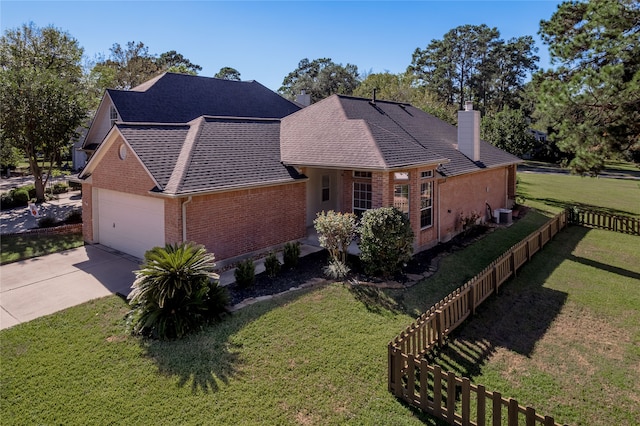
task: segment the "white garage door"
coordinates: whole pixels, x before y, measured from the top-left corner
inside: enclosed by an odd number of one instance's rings
[[[108,190],[100,189],[98,193],[98,241],[104,245],[143,259],[145,251],[155,246],[164,246],[165,242],[164,217],[164,201],[150,197],[146,197]]]

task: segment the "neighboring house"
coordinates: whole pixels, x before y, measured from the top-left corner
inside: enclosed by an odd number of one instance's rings
[[[479,111],[460,111],[460,130],[410,105],[335,95],[303,109],[255,82],[240,82],[174,74],[165,74],[130,91],[107,91],[85,140],[85,149],[92,155],[80,176],[83,181],[83,233],[87,243],[100,243],[141,258],[150,247],[181,241],[202,242],[220,260],[229,260],[278,247],[287,242],[306,238],[317,212],[331,210],[360,213],[367,209],[395,205],[409,215],[416,237],[416,252],[451,238],[461,230],[460,218],[476,211],[486,220],[491,209],[507,207],[515,196],[515,171],[519,159],[479,139]]]

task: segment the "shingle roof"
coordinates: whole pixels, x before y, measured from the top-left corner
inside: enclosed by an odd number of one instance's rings
[[[440,169],[444,175],[456,175],[494,166],[517,163],[521,160],[481,140],[480,161],[474,162],[457,150],[457,128],[411,105],[396,102],[378,101],[371,103],[369,99],[358,98],[341,95],[334,95],[322,101],[284,118],[281,133],[282,159],[285,164],[332,167],[387,169],[439,162],[443,164]]]
[[[280,121],[275,119],[240,119],[217,117],[201,117],[186,125],[170,125],[116,124],[123,136],[150,172],[160,187],[155,190],[170,195],[184,195],[290,182],[302,177],[296,173],[293,168],[287,167],[280,162]]]
[[[165,73],[128,91],[108,89],[108,94],[112,100],[123,122],[186,123],[204,115],[212,116],[281,118],[299,110],[300,107],[255,81],[236,81],[174,73]]]

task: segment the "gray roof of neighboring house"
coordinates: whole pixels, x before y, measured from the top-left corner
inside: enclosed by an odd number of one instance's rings
[[[328,167],[385,169],[398,168],[441,162],[442,166],[437,170],[444,175],[454,175],[476,171],[483,168],[520,162],[520,159],[481,140],[480,162],[474,162],[457,150],[457,128],[409,104],[383,101],[372,102],[368,99],[339,95],[334,95],[282,119],[281,140],[283,162],[287,164]]]
[[[280,121],[275,119],[244,119],[217,117],[201,117],[186,125],[176,125],[119,123],[115,125],[160,186],[155,190],[169,195],[185,195],[221,191],[261,185],[288,183],[303,177],[292,168],[284,165],[280,162]]]
[[[123,122],[170,123],[186,123],[203,115],[216,116],[270,118],[281,118],[299,110],[300,107],[255,81],[236,81],[174,73],[165,73],[128,91],[109,89],[107,91],[115,106]]]

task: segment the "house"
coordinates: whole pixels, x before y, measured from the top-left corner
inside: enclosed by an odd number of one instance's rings
[[[281,246],[287,242],[306,238],[318,212],[331,209],[359,214],[370,208],[394,205],[408,214],[416,235],[415,250],[420,251],[450,238],[461,230],[461,218],[476,212],[487,220],[492,209],[507,207],[515,195],[515,170],[519,159],[479,139],[479,112],[471,109],[459,112],[459,129],[407,104],[335,95],[303,109],[255,82],[241,82],[167,73],[130,91],[106,91],[83,147],[92,156],[79,176],[83,183],[83,234],[87,243],[100,243],[141,258],[150,247],[191,240],[205,245],[220,260],[230,260]]]

